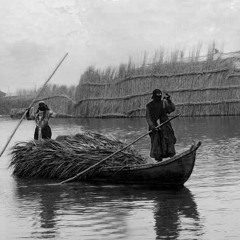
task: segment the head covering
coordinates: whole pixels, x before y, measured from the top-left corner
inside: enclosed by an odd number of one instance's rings
[[[39,104],[38,110],[39,109],[41,111],[49,110],[49,109],[47,105],[44,101],[40,101]]]
[[[161,99],[162,97],[162,91],[159,89],[155,89],[152,93],[152,99]]]
[[[41,106],[45,105],[45,102],[43,101],[39,101],[39,106]]]

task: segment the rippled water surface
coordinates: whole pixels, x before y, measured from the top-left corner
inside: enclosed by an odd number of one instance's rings
[[[15,179],[8,168],[10,147],[18,141],[28,141],[33,138],[34,122],[23,121],[0,160],[0,239],[6,240],[25,239],[112,239],[179,239],[184,240],[191,239],[239,239],[240,235],[240,117],[185,118],[181,117],[172,121],[178,141],[175,147],[179,153],[189,147],[192,141],[201,141],[202,144],[197,153],[197,159],[192,175],[181,191],[165,191],[134,186],[79,183],[70,183],[63,185],[50,185],[48,180],[33,180]],[[62,134],[73,134],[85,130],[89,130],[113,136],[129,143],[144,134],[147,130],[145,120],[141,119],[51,119],[53,138]],[[19,121],[1,117],[0,122],[0,145],[1,151]],[[134,145],[145,156],[149,155],[150,142],[148,136]]]

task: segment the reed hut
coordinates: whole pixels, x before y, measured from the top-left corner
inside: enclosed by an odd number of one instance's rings
[[[182,116],[207,116],[240,115],[240,52],[228,53],[229,54],[217,53],[210,48],[208,55],[204,57],[199,57],[199,51],[194,52],[190,58],[183,58],[183,51],[176,51],[172,53],[166,58],[162,52],[155,57],[151,64],[147,64],[145,60],[140,66],[134,65],[130,59],[128,64],[121,64],[118,69],[109,68],[103,71],[90,67],[86,71],[81,77],[79,84],[76,89],[75,98],[76,103],[73,108],[74,114],[79,117],[145,117],[145,105],[151,100],[152,91],[156,88],[162,89],[164,93],[169,93],[176,106],[175,114],[180,112]]]

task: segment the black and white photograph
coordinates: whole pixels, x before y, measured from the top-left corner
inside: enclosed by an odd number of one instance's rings
[[[240,232],[240,0],[31,0],[0,0],[0,197],[0,240],[36,240],[41,239],[66,240],[239,240]]]

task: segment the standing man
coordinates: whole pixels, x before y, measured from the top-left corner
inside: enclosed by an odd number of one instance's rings
[[[26,115],[26,118],[29,120],[35,120],[36,124],[36,126],[34,134],[34,138],[35,140],[42,139],[51,139],[52,134],[51,129],[49,125],[49,121],[50,117],[54,117],[56,116],[56,112],[55,114],[52,110],[51,111],[45,102],[41,101],[40,100],[38,108],[35,114],[31,115],[30,116],[29,109]]]
[[[152,94],[152,101],[146,105],[146,120],[148,124],[149,128],[152,132],[150,133],[151,143],[150,157],[154,158],[155,160],[160,162],[164,158],[172,157],[176,154],[175,149],[176,138],[171,124],[170,122],[164,124],[161,128],[157,129],[155,127],[169,119],[167,115],[174,111],[175,111],[175,106],[168,94],[162,100],[162,91],[159,89],[155,89]]]

